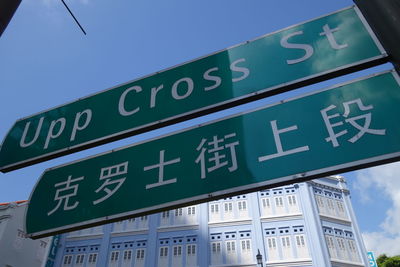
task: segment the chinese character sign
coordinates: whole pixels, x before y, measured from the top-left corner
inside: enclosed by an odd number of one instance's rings
[[[225,118],[163,137],[48,170],[44,173],[31,196],[27,217],[27,233],[39,236],[48,233],[53,229],[60,231],[67,229],[86,226],[96,223],[103,223],[123,217],[133,216],[217,197],[251,190],[256,190],[282,182],[291,183],[297,179],[356,168],[366,164],[373,165],[383,161],[393,161],[400,157],[400,124],[396,122],[400,116],[400,95],[399,76],[393,72],[387,72],[353,82],[245,113]],[[344,44],[332,43],[339,47]]]

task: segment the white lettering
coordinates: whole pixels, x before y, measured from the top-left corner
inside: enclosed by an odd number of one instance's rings
[[[151,108],[155,107],[156,103],[156,97],[158,92],[162,89],[163,89],[163,85],[158,86],[160,87],[154,87],[151,89],[151,93],[150,108]]]
[[[336,50],[339,50],[347,47],[348,45],[349,44],[344,44],[340,45],[337,43],[335,38],[333,34],[335,32],[339,30],[339,28],[330,29],[330,28],[327,24],[323,26],[323,29],[324,31],[320,33],[320,36],[322,36],[326,35],[327,38],[331,47]]]
[[[194,88],[194,84],[192,79],[188,77],[184,77],[186,78],[182,78],[175,82],[172,87],[172,93],[171,91],[173,98],[174,98],[178,100],[184,99],[189,96],[192,92]],[[181,82],[186,82],[187,86],[187,89],[185,94],[181,95],[178,94],[178,87]]]
[[[44,117],[41,117],[39,121],[38,126],[35,133],[34,137],[30,142],[26,143],[25,142],[26,136],[31,123],[32,122],[27,122],[25,126],[23,134],[20,141],[20,146],[23,147],[27,147],[31,145],[36,142],[37,139],[39,135],[39,133],[43,123]]]
[[[44,149],[47,149],[51,138],[52,139],[59,137],[65,128],[66,120],[65,118],[61,118],[57,120],[53,120],[50,125],[47,137],[45,142]],[[53,134],[53,131],[57,123],[59,123],[61,124],[59,128],[57,133]]]
[[[244,67],[239,67],[235,65],[241,62],[245,62],[245,59],[243,58],[240,59],[235,61],[231,63],[230,67],[231,71],[239,72],[243,73],[243,75],[239,77],[235,78],[232,79],[232,82],[237,82],[247,78],[248,77],[250,73],[249,69]]]
[[[221,78],[218,76],[214,76],[209,74],[212,72],[218,71],[218,69],[219,68],[215,67],[208,70],[204,73],[203,78],[206,80],[215,82],[215,84],[211,86],[207,87],[204,88],[205,91],[208,91],[216,88],[220,86],[221,84]]]
[[[314,51],[313,47],[307,44],[300,44],[288,43],[288,39],[294,36],[303,34],[303,31],[297,31],[286,36],[281,39],[280,43],[282,47],[292,49],[301,49],[305,51],[305,55],[303,57],[296,59],[290,60],[286,60],[287,64],[294,64],[299,63],[306,60],[312,56],[314,52]]]
[[[85,110],[76,114],[74,123],[71,136],[70,141],[74,141],[76,136],[77,131],[79,131],[85,129],[89,124],[91,120],[92,116],[92,112],[89,108]],[[83,114],[86,114],[86,119],[81,127],[80,125],[79,127],[79,122],[81,117]]]
[[[259,163],[260,162],[265,161],[276,158],[302,152],[309,151],[309,146],[304,146],[284,151],[283,149],[280,135],[287,132],[294,131],[298,129],[297,125],[294,125],[287,128],[279,129],[278,129],[277,125],[276,120],[272,120],[274,121],[270,121],[270,122],[272,129],[276,147],[277,153],[270,155],[262,156],[258,158]]]
[[[135,91],[138,93],[142,91],[142,88],[139,86],[132,86],[124,91],[121,95],[120,97],[118,106],[119,112],[122,116],[129,116],[139,111],[141,109],[138,107],[131,111],[127,111],[125,108],[124,103],[125,105],[125,99],[127,95],[129,92],[134,90]]]

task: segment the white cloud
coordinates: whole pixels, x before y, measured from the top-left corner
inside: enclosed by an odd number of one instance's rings
[[[382,232],[373,232],[371,233],[363,233],[362,235],[366,246],[368,251],[373,251],[376,257],[384,253],[389,256],[399,255],[399,251],[400,237],[399,235],[392,237],[388,237]]]
[[[373,251],[378,255],[382,253],[385,253],[389,255],[396,255],[400,254],[400,227],[400,163],[391,163],[393,164],[384,165],[360,171],[356,173],[356,180],[355,185],[356,189],[364,192],[368,192],[368,189],[374,187],[384,195],[382,196],[390,200],[391,205],[386,212],[386,216],[380,225],[380,231],[363,233],[363,237],[368,251]],[[365,203],[377,197],[364,194],[360,194],[365,196],[360,200]]]

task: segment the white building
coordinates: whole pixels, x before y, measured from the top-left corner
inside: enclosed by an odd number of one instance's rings
[[[47,257],[49,245],[51,238],[45,238],[36,240],[32,240],[26,237],[26,233],[24,231],[24,218],[27,205],[27,201],[22,201],[18,202],[13,202],[0,204],[0,267],[36,267],[44,266]]]
[[[56,257],[55,266],[77,266],[88,267],[99,266],[122,267],[170,267],[197,266],[202,267],[257,266],[256,255],[259,250],[263,257],[263,266],[308,266],[321,267],[368,266],[367,256],[350,200],[350,193],[343,178],[339,176],[333,176],[312,181],[290,185],[223,199],[207,203],[172,210],[84,230],[77,231],[62,235],[59,249]]]

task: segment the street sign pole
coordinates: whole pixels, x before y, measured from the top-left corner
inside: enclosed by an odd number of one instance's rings
[[[400,159],[400,125],[398,121],[400,114],[400,80],[395,71],[375,75],[272,105],[221,119],[91,157],[46,170],[38,181],[31,194],[26,216],[26,231],[30,237],[35,238],[93,226],[197,203],[209,201],[265,188],[307,180],[394,161]]]
[[[381,42],[388,54],[389,54],[390,60],[394,65],[398,73],[400,73],[400,51],[399,47],[400,41],[400,1],[396,0],[353,0],[358,7]]]
[[[8,0],[6,1],[0,1],[0,38],[13,16],[20,4],[22,0]]]

